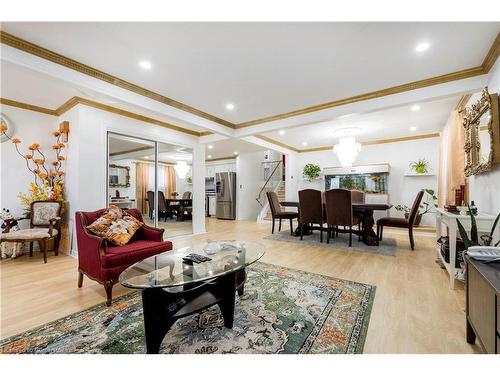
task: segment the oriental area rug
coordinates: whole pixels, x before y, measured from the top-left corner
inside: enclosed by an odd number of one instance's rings
[[[160,353],[169,354],[183,353],[202,354],[246,353],[254,354],[309,353],[331,354],[362,353],[367,331],[375,290],[374,286],[281,267],[259,262],[247,268],[248,276],[243,296],[236,298],[234,325],[232,329],[225,328],[220,310],[215,306],[197,314],[178,320],[163,340]],[[0,353],[66,354],[71,353],[103,354],[108,353],[145,353],[141,295],[138,291],[115,299],[109,308],[103,303],[15,336],[0,341]]]

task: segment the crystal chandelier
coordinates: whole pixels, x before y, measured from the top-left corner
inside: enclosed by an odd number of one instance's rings
[[[179,177],[180,178],[185,179],[190,169],[189,165],[184,161],[178,161],[174,166],[174,168]]]
[[[350,136],[350,137],[339,138],[339,143],[333,147],[333,150],[336,154],[340,162],[341,166],[346,167],[350,167],[353,163],[359,153],[361,149],[361,144],[356,141],[355,137]]]

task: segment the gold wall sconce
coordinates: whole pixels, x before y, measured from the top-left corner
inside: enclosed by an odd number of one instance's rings
[[[68,142],[69,126],[69,121],[62,121],[59,126],[59,130],[61,134],[61,138],[62,142],[66,143]]]

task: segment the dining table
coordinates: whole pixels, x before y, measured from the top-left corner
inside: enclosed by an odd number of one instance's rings
[[[386,211],[393,206],[389,204],[375,203],[352,203],[354,213],[362,217],[362,223],[361,238],[364,244],[368,246],[378,246],[377,235],[373,229],[374,223],[374,219],[373,217],[374,211]],[[300,236],[302,226],[304,225],[303,234],[307,235],[312,233],[312,231],[308,224],[300,222],[300,210],[298,201],[283,201],[279,203],[283,207],[291,207],[299,209],[299,224],[293,235],[297,237]],[[325,209],[325,205],[323,202],[323,206]]]
[[[185,207],[192,207],[192,198],[167,198],[165,199],[167,208],[178,207],[177,212],[177,221],[184,221],[185,219]]]

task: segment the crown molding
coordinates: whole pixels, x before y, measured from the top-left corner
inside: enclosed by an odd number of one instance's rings
[[[57,114],[56,110],[54,110],[29,104],[16,101],[4,98],[0,98],[0,104],[14,107],[22,109],[27,110],[33,111],[49,115],[56,116],[57,116]]]
[[[79,97],[73,97],[67,101],[56,109],[49,109],[0,97],[0,104],[38,112],[54,116],[60,116],[77,105],[83,105],[119,115],[143,122],[159,126],[194,136],[199,137],[212,134],[211,132],[200,132],[175,125],[169,123],[136,113],[121,109],[91,100]]]
[[[435,133],[431,133],[412,136],[401,137],[382,139],[377,140],[360,142],[362,146],[376,145],[388,143],[409,141],[423,139],[440,137],[442,133],[436,132]],[[316,147],[312,148],[300,149],[294,147],[261,135],[254,135],[258,138],[274,144],[291,150],[300,153],[305,153],[323,151],[331,151],[334,146],[324,146]]]
[[[227,156],[229,157],[224,157],[208,159],[205,159],[206,162],[220,161],[225,160],[233,160],[237,158],[237,156]]]
[[[483,59],[482,67],[485,73],[489,73],[489,72],[493,66],[500,55],[500,32],[499,32],[488,53],[484,60]]]
[[[180,102],[144,88],[94,68],[62,55],[8,33],[4,31],[0,31],[0,43],[4,44],[9,46],[42,58],[71,69],[108,83],[114,85],[173,107],[228,127],[234,128],[234,124]]]
[[[281,142],[275,140],[266,136],[262,135],[254,135],[254,137],[278,146],[297,152],[301,152],[300,149],[294,147]]]
[[[331,108],[354,103],[396,94],[454,81],[473,77],[485,74],[482,66],[451,73],[439,76],[400,85],[351,97],[337,100],[285,113],[270,116],[237,124],[235,129],[239,129],[247,127],[280,120],[301,115],[319,111]]]
[[[232,123],[177,101],[91,67],[3,31],[0,31],[0,43],[4,44],[42,58],[119,87],[206,119],[233,129],[239,129],[284,119],[344,105],[377,98],[458,80],[469,78],[488,73],[500,55],[500,32],[496,38],[483,61],[482,65],[438,76],[399,85],[371,92],[332,101],[284,113],[265,117],[236,124]]]

